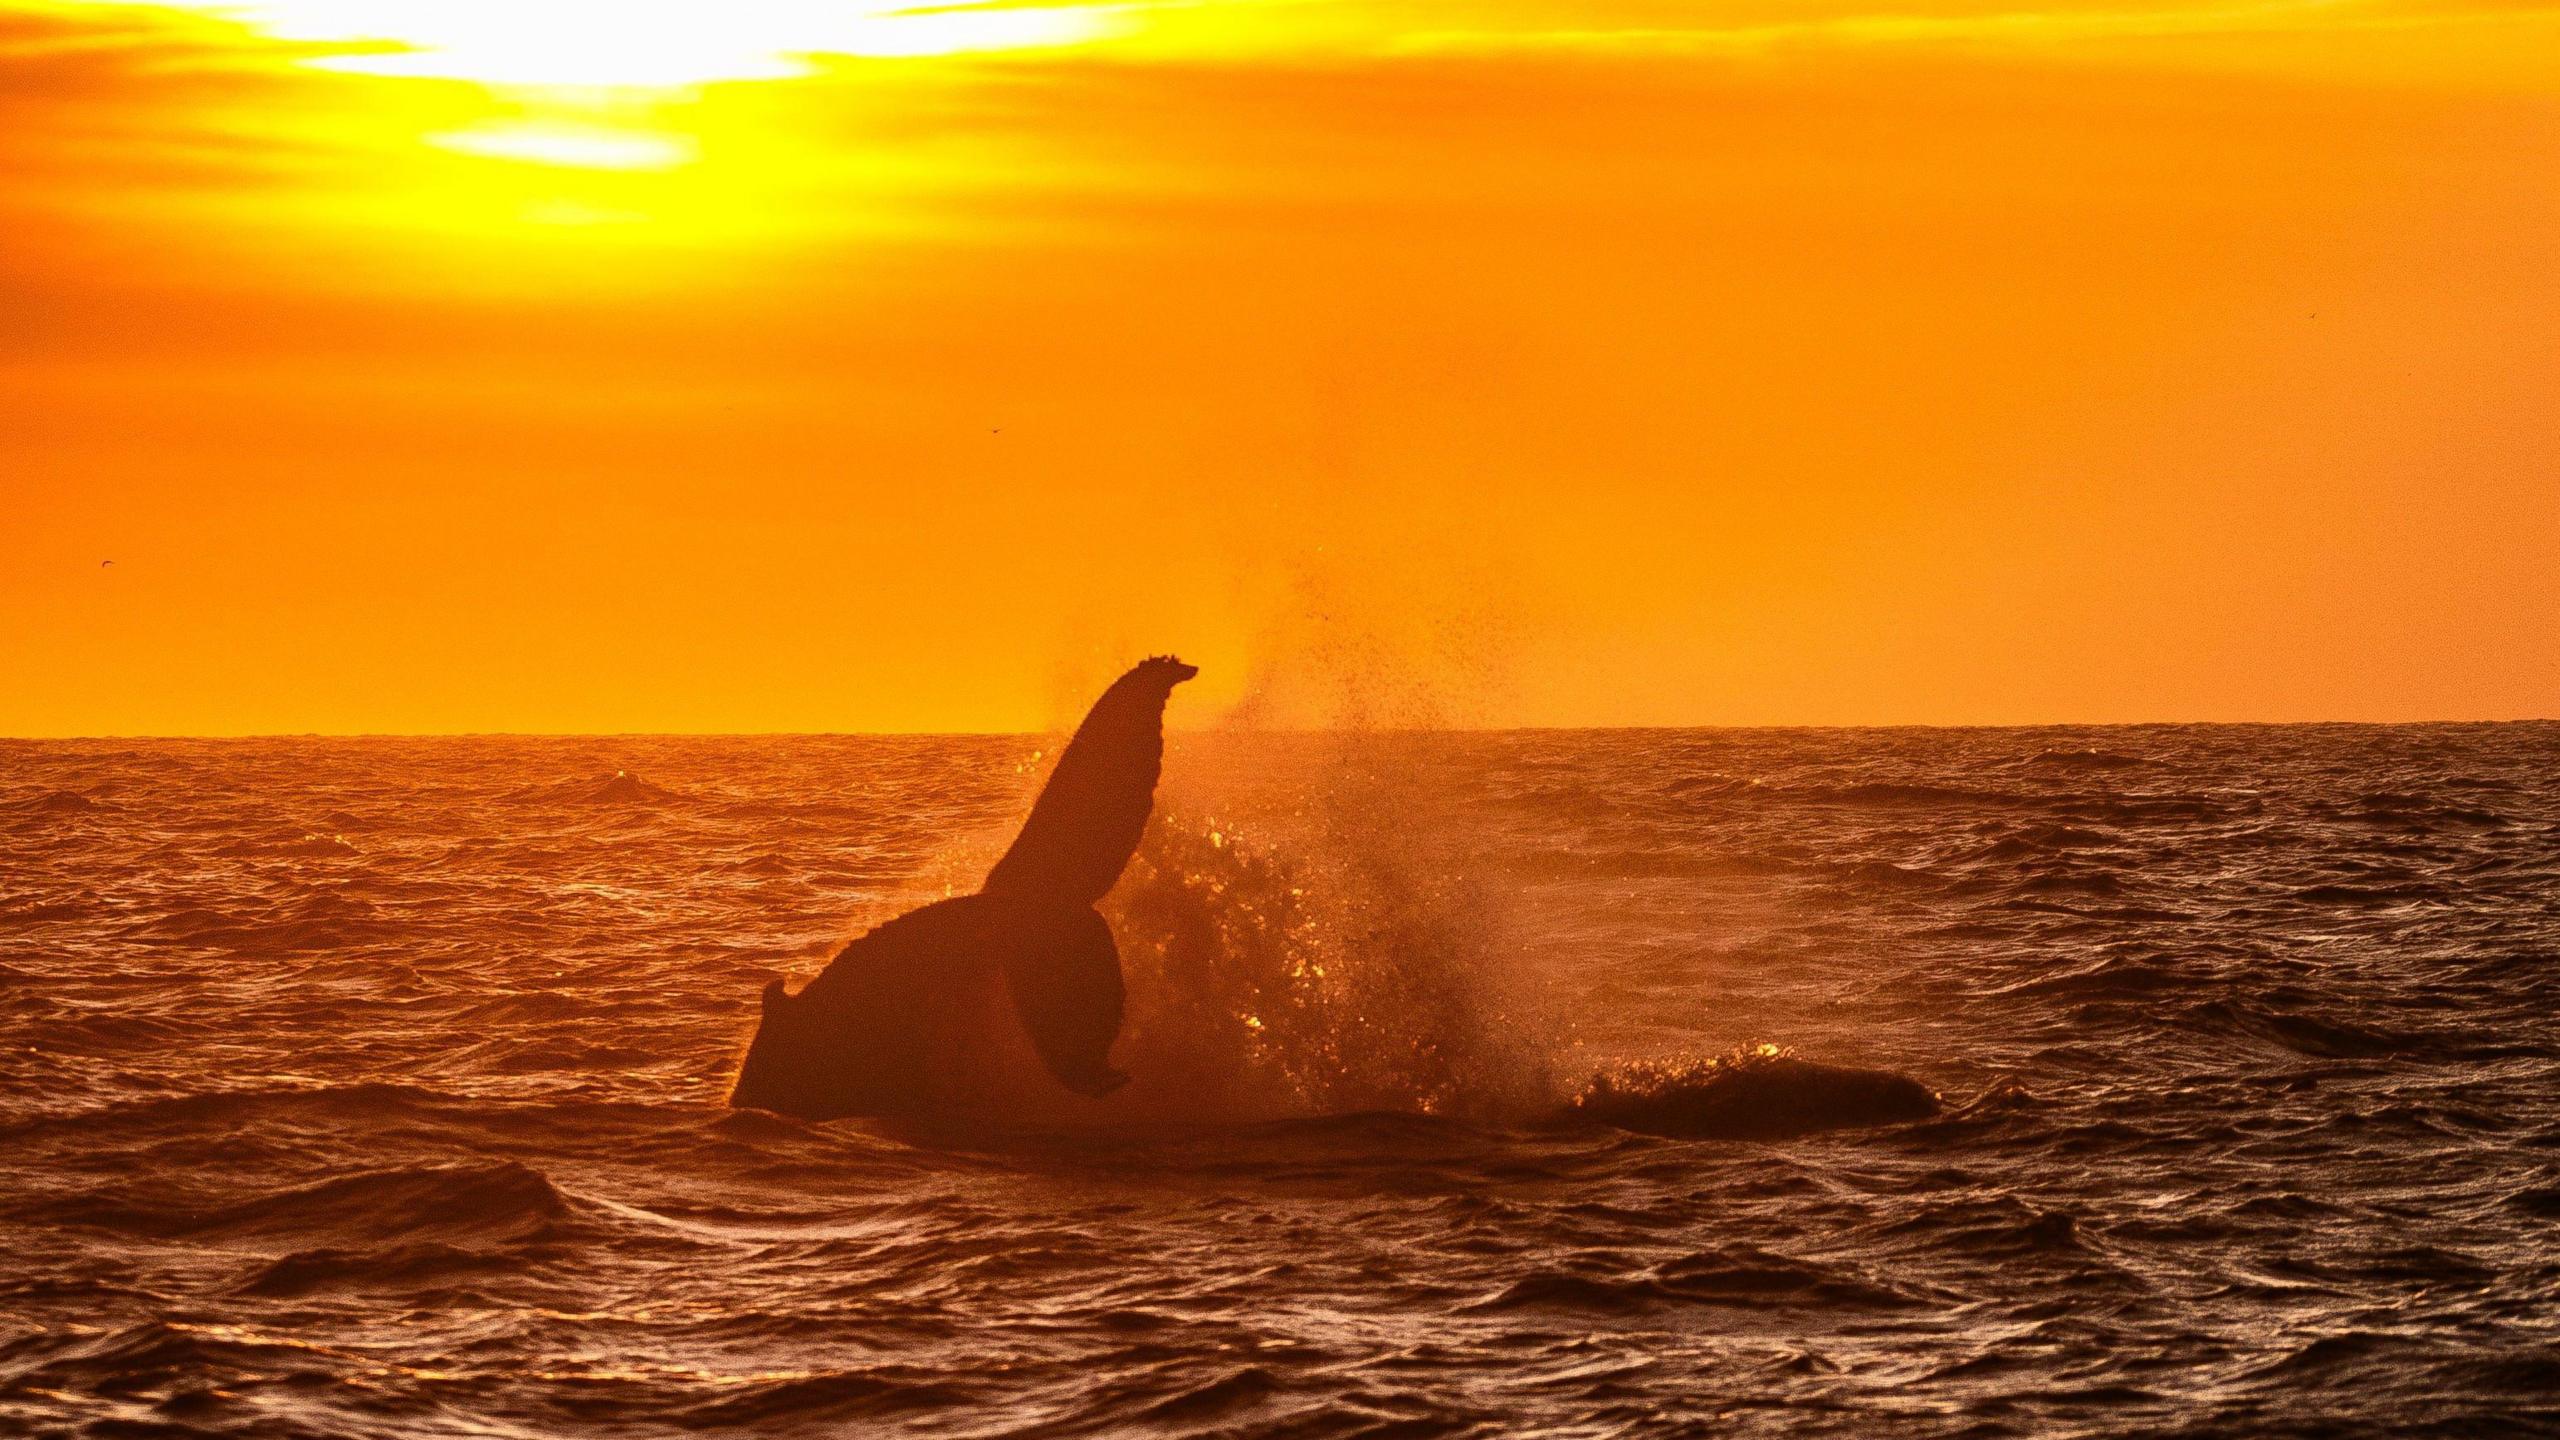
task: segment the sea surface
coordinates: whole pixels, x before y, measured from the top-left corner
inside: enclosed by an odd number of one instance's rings
[[[1024,811],[1053,742],[1034,738],[307,739],[0,743],[0,1433],[11,1436],[1656,1435],[2560,1435],[2560,725],[1175,736],[1155,832],[1112,900],[1133,1006],[1117,1060],[1138,1079],[1082,1122],[1025,1128],[800,1122],[722,1104],[767,979],[812,975],[848,934],[976,879]],[[1937,1119],[1773,1140],[1659,1137],[1555,1119],[1585,1084],[1764,1048],[1915,1075],[1947,1099]]]

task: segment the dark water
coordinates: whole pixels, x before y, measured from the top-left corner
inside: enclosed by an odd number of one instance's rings
[[[812,972],[851,925],[973,880],[1037,780],[1035,741],[922,739],[111,742],[0,747],[0,1434],[538,1436],[937,1434],[2560,1434],[2560,726],[1582,734],[1178,741],[1160,829],[1115,898],[1136,1008],[1119,1057],[1140,1079],[1081,1130],[920,1132],[726,1112],[718,1103],[766,977]],[[1596,1070],[1765,1043],[1919,1075],[1952,1101],[1938,1120],[1769,1143],[1667,1139],[1537,1122]]]

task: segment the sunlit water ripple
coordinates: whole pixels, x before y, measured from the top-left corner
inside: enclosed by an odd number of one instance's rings
[[[720,1103],[765,978],[812,973],[853,926],[973,879],[1036,783],[1035,740],[914,738],[302,740],[0,744],[0,1432],[43,1435],[1264,1434],[2560,1434],[2560,725],[1177,738],[1160,829],[1114,901],[1132,975],[1131,1100],[1084,1131],[941,1131],[728,1112]],[[1758,1042],[1919,1075],[1951,1101],[1939,1120],[1769,1143],[1654,1138],[1543,1120],[1585,1077],[1629,1059],[1713,1055]]]

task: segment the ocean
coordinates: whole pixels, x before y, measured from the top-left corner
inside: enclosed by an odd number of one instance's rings
[[[723,1104],[767,979],[813,975],[848,935],[923,901],[972,888],[1025,810],[1055,741],[1033,737],[517,738],[0,742],[0,1433],[25,1436],[544,1437],[931,1435],[1643,1436],[2560,1435],[2560,725],[1174,735],[1154,830],[1111,901],[1132,1007],[1116,1059],[1133,1083],[1079,1118],[1031,1127],[798,1121]],[[1935,1118],[1771,1139],[1642,1135],[1557,1115],[1592,1082],[1774,1050],[1912,1075],[1945,1099]]]

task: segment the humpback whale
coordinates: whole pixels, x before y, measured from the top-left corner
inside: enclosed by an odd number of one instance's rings
[[[1125,990],[1115,938],[1095,906],[1112,890],[1142,842],[1162,766],[1162,718],[1172,689],[1198,672],[1176,658],[1160,655],[1135,666],[1105,690],[1074,733],[1015,839],[976,892],[922,906],[855,938],[795,995],[777,978],[763,990],[760,1019],[731,1094],[731,1104],[818,1119],[1044,1107],[1044,1096],[1107,1097],[1129,1079],[1109,1059],[1122,1025]],[[1921,1119],[1940,1111],[1939,1097],[1916,1081],[1891,1072],[1821,1064],[1774,1053],[1602,1078],[1547,1116],[1549,1125],[1597,1125],[1682,1138],[1772,1138]]]
[[[1136,852],[1148,820],[1162,763],[1162,716],[1172,689],[1198,672],[1172,656],[1158,656],[1133,667],[1104,691],[1070,740],[1017,837],[976,892],[923,906],[855,938],[796,995],[775,979],[763,991],[760,1019],[733,1090],[730,1103],[814,1119],[896,1115],[959,1105],[1020,1078],[1005,1073],[1019,1036],[1058,1087],[1092,1098],[1107,1095],[1128,1079],[1108,1059],[1121,1025],[1125,991],[1114,936],[1096,908]]]
[[[1694,1063],[1624,1077],[1603,1075],[1557,1113],[1550,1122],[1564,1127],[1595,1122],[1634,1132],[1688,1139],[1783,1139],[1830,1130],[1886,1125],[1929,1118],[1942,1112],[1940,1097],[1918,1081],[1893,1071],[1813,1062],[1771,1049],[1722,1062]]]

